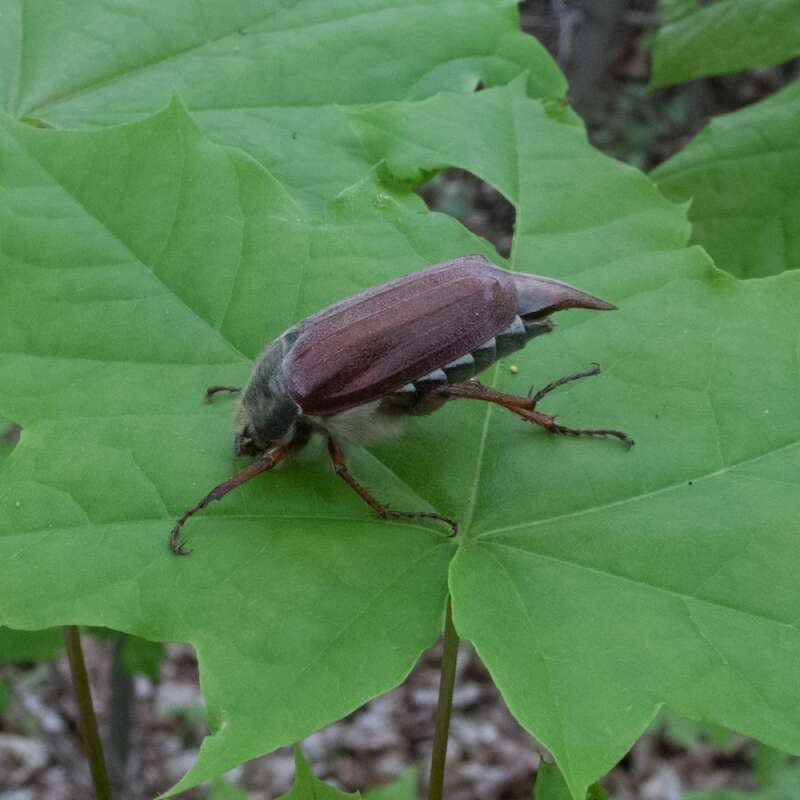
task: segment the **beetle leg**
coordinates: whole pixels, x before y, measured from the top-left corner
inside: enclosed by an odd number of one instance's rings
[[[336,474],[346,482],[377,515],[384,519],[394,518],[413,519],[435,519],[443,522],[451,527],[452,531],[450,537],[455,536],[458,532],[458,520],[433,512],[405,512],[392,510],[385,506],[370,494],[368,490],[353,477],[345,463],[343,454],[332,438],[328,437],[327,444],[330,457]]]
[[[176,555],[187,555],[191,553],[180,540],[181,530],[186,521],[197,512],[203,509],[212,502],[220,500],[231,491],[256,476],[278,465],[298,449],[294,443],[288,445],[274,448],[263,453],[254,461],[245,468],[213,489],[198,503],[183,514],[172,528],[169,541],[170,550]]]
[[[617,438],[628,447],[633,446],[634,440],[622,431],[610,429],[577,429],[564,426],[555,422],[556,417],[536,410],[537,403],[554,389],[569,382],[598,374],[600,370],[598,364],[593,364],[590,368],[582,372],[566,376],[550,383],[534,394],[524,397],[504,393],[488,387],[473,379],[464,383],[441,387],[438,391],[448,397],[484,400],[499,405],[526,420],[538,425],[555,434],[594,437],[608,437]]]
[[[549,383],[534,394],[532,387],[528,396],[533,402],[534,407],[542,398],[557,388],[567,383],[587,377],[598,375],[601,371],[600,366],[597,362],[593,362],[589,368],[583,371],[565,376]]]
[[[215,394],[222,392],[237,393],[241,391],[241,387],[228,386],[224,385],[215,385],[207,388],[205,395],[205,402],[211,403]]]

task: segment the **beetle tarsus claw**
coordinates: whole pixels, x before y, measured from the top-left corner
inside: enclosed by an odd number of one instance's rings
[[[635,440],[622,431],[612,430],[602,430],[597,432],[597,435],[617,438],[629,451],[635,444]]]
[[[548,432],[558,435],[567,435],[599,438],[603,437],[610,438],[616,438],[628,449],[634,446],[635,442],[632,438],[622,431],[607,429],[577,429],[566,427],[553,423],[546,426]]]
[[[459,531],[459,521],[455,518],[449,517],[433,512],[413,512],[395,511],[385,507],[377,511],[378,515],[383,519],[427,519],[436,520],[444,523],[451,528],[448,538],[451,538],[457,535]]]
[[[179,537],[181,530],[181,524],[176,524],[171,531],[169,545],[171,552],[176,555],[183,556],[189,555],[192,551],[192,550],[186,547],[184,542],[180,541]]]

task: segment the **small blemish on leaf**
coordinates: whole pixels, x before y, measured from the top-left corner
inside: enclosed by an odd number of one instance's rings
[[[34,117],[29,116],[25,116],[19,119],[23,123],[31,126],[35,128],[48,129],[52,127],[52,126],[42,120]]]
[[[2,439],[5,444],[12,447],[18,443],[22,432],[22,427],[17,423],[11,422],[5,429],[2,434]]]
[[[510,372],[515,375],[519,373],[519,368],[516,364],[512,364],[509,368]]]

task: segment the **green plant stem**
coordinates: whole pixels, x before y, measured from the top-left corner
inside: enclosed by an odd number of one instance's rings
[[[459,639],[454,627],[452,617],[451,599],[448,594],[446,611],[441,671],[429,785],[428,800],[442,800],[443,794],[445,765],[455,680],[456,664]]]
[[[112,795],[96,718],[92,703],[91,692],[82,649],[79,630],[76,625],[64,626],[64,636],[73,684],[78,704],[81,731],[97,800],[111,800]]]
[[[112,791],[118,796],[122,796],[126,790],[125,777],[130,749],[131,724],[134,699],[133,677],[126,669],[124,663],[125,646],[129,639],[127,634],[119,633],[114,641],[111,674],[111,690],[109,703],[108,730],[106,746]]]

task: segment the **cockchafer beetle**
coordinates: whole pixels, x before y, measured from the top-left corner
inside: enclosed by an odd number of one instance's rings
[[[190,516],[257,475],[276,466],[307,444],[314,432],[323,433],[335,472],[382,518],[423,518],[441,520],[457,532],[458,520],[433,512],[392,511],[372,496],[349,472],[342,451],[342,443],[366,444],[397,433],[403,417],[430,414],[452,398],[476,399],[496,404],[555,434],[614,437],[630,447],[634,441],[622,431],[607,429],[581,430],[556,424],[555,417],[536,410],[540,400],[560,385],[599,373],[599,364],[559,379],[523,397],[503,393],[482,384],[474,377],[500,358],[525,346],[530,339],[553,330],[552,313],[571,308],[614,310],[614,305],[554,279],[500,269],[479,254],[444,262],[350,296],[295,324],[265,348],[244,387],[212,386],[206,392],[207,401],[220,391],[242,392],[235,424],[234,453],[256,457],[250,465],[218,486],[180,517],[170,534],[170,548],[178,556],[190,553],[179,540],[182,527]]]

